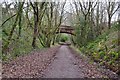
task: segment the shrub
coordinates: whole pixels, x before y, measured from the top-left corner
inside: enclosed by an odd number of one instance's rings
[[[111,58],[115,60],[118,59],[118,53],[116,52],[112,52],[109,54],[110,58]]]
[[[99,52],[99,58],[102,59],[104,58],[105,54],[105,53],[106,52],[103,51]]]
[[[62,35],[60,41],[62,42],[66,42],[68,39],[68,37],[64,35]]]

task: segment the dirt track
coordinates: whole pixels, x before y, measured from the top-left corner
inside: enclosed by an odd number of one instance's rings
[[[68,46],[61,46],[61,47],[58,52],[56,56],[55,55],[55,60],[53,62],[49,68],[48,66],[48,68],[44,74],[45,74],[44,77],[47,78],[83,78],[84,76],[82,72],[80,70],[79,72],[79,67],[76,65],[74,65],[75,59],[68,48]]]

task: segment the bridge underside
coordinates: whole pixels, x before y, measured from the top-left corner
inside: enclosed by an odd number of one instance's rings
[[[64,33],[68,34],[75,35],[75,34],[71,32],[67,32],[61,31],[60,32],[56,32],[56,34],[60,33]]]

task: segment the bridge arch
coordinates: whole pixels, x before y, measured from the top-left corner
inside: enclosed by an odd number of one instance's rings
[[[56,33],[56,34],[60,33],[64,33],[68,34],[75,35],[74,33],[74,29],[70,26],[65,25],[61,25]]]

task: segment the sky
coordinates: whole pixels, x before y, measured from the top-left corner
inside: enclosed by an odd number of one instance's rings
[[[65,9],[66,11],[70,12],[71,10],[70,10],[70,7],[71,7],[70,3],[72,3],[73,1],[78,1],[78,0],[66,0],[67,1],[65,6]],[[0,3],[4,2],[5,1],[9,2],[10,4],[11,2],[16,1],[16,0],[0,0]],[[65,0],[46,0],[46,1],[60,1],[60,2],[64,2]],[[120,0],[109,0],[110,1],[120,2]],[[113,22],[115,17],[116,19],[117,15],[114,15],[112,19]],[[17,1],[29,1],[29,0],[17,0]],[[43,0],[34,0],[34,1],[38,1],[38,2]],[[105,1],[105,0],[99,0],[99,1]],[[83,1],[88,1],[88,0],[83,0]],[[91,1],[96,1],[96,0],[91,0]],[[79,0],[82,1],[82,0]],[[32,0],[33,1],[33,0]],[[45,1],[45,0],[44,0]],[[12,6],[11,6],[12,7]]]
[[[67,1],[67,2],[80,1],[84,1],[85,2],[89,0],[31,0],[34,1],[39,1],[37,2],[46,1],[54,1],[52,2],[57,1],[62,2]],[[9,1],[7,2],[16,1],[14,0],[0,0],[0,4],[1,3],[4,1]],[[107,0],[109,1],[116,2],[120,2],[120,0]],[[99,0],[97,1],[103,2],[107,1],[105,0]],[[19,1],[30,1],[28,0],[16,0]],[[98,0],[91,0],[89,1],[93,1],[93,2]]]

